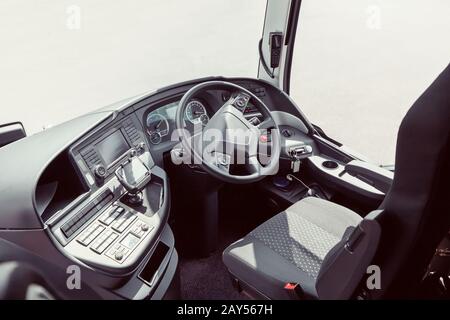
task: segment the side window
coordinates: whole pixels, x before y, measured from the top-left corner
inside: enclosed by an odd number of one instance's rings
[[[412,104],[450,61],[450,20],[448,16],[450,9],[450,1],[431,0],[427,1],[417,0],[302,0],[294,53],[291,77],[291,96],[312,122],[322,128],[329,136],[380,164],[390,164],[394,163],[397,130],[404,115]]]

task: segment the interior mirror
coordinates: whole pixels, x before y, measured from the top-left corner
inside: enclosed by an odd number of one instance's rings
[[[0,126],[0,148],[6,145],[26,137],[26,133],[23,124],[20,122],[12,122],[14,123],[9,123],[1,125]]]

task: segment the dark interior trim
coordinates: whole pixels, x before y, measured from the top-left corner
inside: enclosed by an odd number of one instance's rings
[[[301,0],[292,0],[290,9],[289,16],[288,24],[286,29],[285,44],[287,47],[286,57],[285,61],[283,79],[283,85],[282,90],[289,95],[290,91],[290,83],[292,64],[293,54],[298,22],[301,4]]]

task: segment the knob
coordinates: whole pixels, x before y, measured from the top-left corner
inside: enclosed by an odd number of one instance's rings
[[[101,164],[94,166],[94,173],[97,178],[102,179],[106,176],[107,172],[105,167]]]
[[[121,260],[123,259],[123,253],[121,252],[116,252],[115,255],[115,259],[120,261]]]
[[[149,226],[146,224],[142,224],[141,227],[141,229],[145,232],[149,230]]]
[[[144,151],[145,147],[145,143],[144,142],[140,142],[137,147],[138,150],[140,151]]]
[[[136,149],[131,149],[130,153],[130,157],[134,157],[137,156],[138,153]]]

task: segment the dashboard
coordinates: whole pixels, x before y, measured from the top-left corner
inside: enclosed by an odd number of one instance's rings
[[[0,240],[5,239],[10,247],[2,247],[5,253],[16,255],[19,249],[28,260],[37,259],[29,252],[39,252],[39,261],[32,264],[42,264],[48,277],[58,277],[52,268],[56,265],[61,271],[73,263],[82,267],[86,291],[71,292],[64,286],[58,289],[70,295],[81,294],[85,297],[97,295],[89,288],[107,288],[113,296],[132,299],[158,296],[159,287],[168,285],[176,270],[177,258],[172,231],[167,223],[170,209],[170,190],[164,166],[163,156],[178,142],[171,139],[175,126],[175,117],[180,99],[193,86],[203,81],[212,80],[230,81],[253,92],[285,123],[307,130],[302,120],[302,115],[286,94],[266,82],[254,79],[234,78],[209,78],[182,83],[126,100],[72,120],[6,146],[0,149],[0,174],[3,180],[9,182],[9,187],[2,190],[0,201],[4,210],[0,214]],[[205,92],[189,101],[184,117],[186,126],[206,125],[232,93],[220,90]],[[245,118],[260,117],[258,110],[250,102],[244,111]],[[61,272],[61,283],[65,284],[66,272]]]

